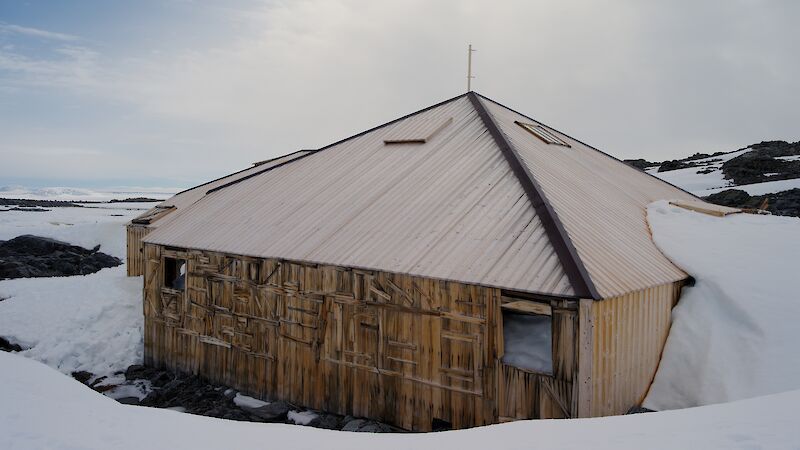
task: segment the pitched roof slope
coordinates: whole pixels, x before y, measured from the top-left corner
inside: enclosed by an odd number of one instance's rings
[[[481,102],[491,114],[510,144],[519,154],[566,230],[600,297],[605,298],[652,286],[686,278],[686,274],[663,255],[653,242],[646,219],[646,206],[651,202],[662,199],[698,201],[696,197],[625,164],[587,145],[481,96]],[[542,125],[568,143],[570,147],[547,144],[514,122],[518,121]]]
[[[175,212],[171,222],[148,234],[146,242],[230,253],[374,269],[567,297],[576,294],[540,221],[520,184],[466,95],[452,100],[323,149],[307,157],[209,193],[190,208]],[[386,145],[383,140],[401,135],[412,136],[426,121],[444,122],[451,118],[450,123],[421,143]]]
[[[315,150],[302,150],[257,163],[253,166],[185,190],[180,192],[158,204],[144,213],[133,219],[134,224],[137,220],[145,219],[153,216],[159,212],[169,208],[173,208],[182,210],[194,204],[206,195],[208,191],[219,187],[231,182],[237,181],[247,177],[262,173],[275,167],[292,161],[313,152]],[[175,217],[172,213],[165,215],[158,215],[148,224],[151,228],[168,223]]]
[[[660,199],[697,201],[693,196],[635,169],[565,135],[547,128],[572,146],[548,145],[514,122],[536,122],[475,93],[468,93],[331,145],[295,161],[216,186],[188,208],[179,209],[144,242],[244,255],[373,269],[558,296],[605,298],[685,278],[686,274],[670,262],[653,244],[646,221],[646,204]]]

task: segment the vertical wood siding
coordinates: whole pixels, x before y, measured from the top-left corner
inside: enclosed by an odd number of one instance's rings
[[[626,413],[632,406],[640,405],[650,386],[658,366],[671,323],[671,311],[678,299],[682,282],[675,282],[592,303],[591,310],[593,353],[591,365],[592,403],[590,409],[592,417]]]
[[[126,228],[127,251],[126,256],[127,276],[140,276],[144,274],[144,256],[142,239],[148,234],[149,230],[146,226],[129,224]]]
[[[196,374],[264,399],[281,399],[312,408],[373,418],[411,430],[430,430],[433,418],[450,422],[455,429],[492,423],[499,421],[501,405],[512,418],[566,417],[570,406],[571,380],[575,373],[574,352],[554,361],[554,377],[529,374],[501,365],[502,336],[499,289],[374,271],[228,255],[204,251],[184,251],[145,243],[145,362]],[[187,259],[187,279],[184,291],[164,287],[163,258]],[[572,311],[556,312],[554,323],[564,323],[564,336],[555,336],[556,346],[572,347],[576,313]],[[498,402],[498,385],[507,400]]]

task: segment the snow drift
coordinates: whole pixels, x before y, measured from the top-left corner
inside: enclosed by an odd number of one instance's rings
[[[796,404],[800,401],[800,391],[729,404],[677,411],[595,419],[524,421],[450,432],[419,434],[378,434],[341,432],[289,425],[236,422],[191,415],[168,410],[122,405],[39,363],[15,355],[0,352],[0,397],[5,407],[0,409],[0,449],[115,449],[122,450],[190,448],[194,450],[227,448],[248,449],[276,448],[281,449],[431,449],[458,448],[462,450],[553,448],[579,449],[706,448],[792,448],[800,441],[800,432],[795,415]]]
[[[725,402],[800,388],[800,352],[797,348],[800,296],[797,291],[797,278],[800,273],[800,218],[738,214],[719,218],[671,206],[666,202],[656,202],[648,208],[648,218],[656,244],[670,259],[697,279],[694,286],[684,288],[680,301],[673,312],[673,321],[660,366],[643,406],[658,410],[681,408]]]

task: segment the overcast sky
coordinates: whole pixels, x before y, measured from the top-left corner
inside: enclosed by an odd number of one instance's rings
[[[698,1],[367,1],[237,1],[142,0],[134,1],[0,1],[0,186],[188,186],[247,166],[253,162],[304,148],[316,148],[464,92],[467,43],[475,45],[473,89],[620,158],[670,159],[698,152],[730,151],[764,139],[799,140],[800,132],[800,2],[744,0]]]

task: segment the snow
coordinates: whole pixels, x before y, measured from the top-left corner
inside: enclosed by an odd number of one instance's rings
[[[795,448],[800,440],[796,406],[800,400],[800,391],[727,404],[677,411],[593,419],[523,421],[457,431],[436,433],[390,434],[350,433],[280,424],[264,424],[222,420],[160,409],[123,405],[103,396],[39,363],[11,354],[0,352],[0,394],[4,407],[0,409],[0,449],[110,449],[125,450],[183,448],[199,450],[235,447],[242,450],[269,448],[292,449],[413,449],[418,450],[456,448],[463,450],[551,448],[574,449],[623,449],[701,448],[713,449],[756,448],[786,449]]]
[[[120,266],[84,276],[18,279],[0,281],[0,297],[10,297],[0,303],[0,335],[29,349],[20,354],[38,360],[68,374],[74,371],[88,371],[99,376],[110,375],[133,364],[141,364],[143,356],[142,332],[143,320],[141,299],[142,277],[127,277],[125,266]]]
[[[502,359],[505,364],[544,373],[552,373],[552,322],[550,316],[503,313],[503,322],[504,355]]]
[[[287,416],[289,420],[299,425],[307,425],[313,421],[319,415],[312,411],[293,411],[288,412]]]
[[[800,155],[793,155],[789,156],[784,156],[776,157],[776,159],[778,159],[786,161],[800,161]]]
[[[800,303],[797,291],[797,279],[800,267],[800,218],[742,214],[729,215],[723,218],[706,215],[671,206],[665,202],[656,202],[648,208],[648,219],[656,244],[670,259],[697,279],[694,286],[684,288],[680,301],[673,312],[673,322],[660,365],[644,406],[658,410],[681,408],[725,402],[800,388],[800,352],[797,347]]]
[[[794,178],[796,179],[781,180],[759,183],[729,187],[725,188],[711,189],[704,191],[699,194],[705,196],[728,189],[737,189],[745,191],[751,196],[762,195],[780,192],[796,188],[800,188],[800,178]]]
[[[142,277],[126,277],[125,265],[84,276],[0,280],[0,298],[11,297],[0,302],[0,335],[29,349],[22,352],[23,355],[43,362],[67,374],[73,371],[86,370],[98,376],[108,376],[133,364],[141,363],[143,350],[142,337],[143,321],[141,299]],[[0,212],[0,239],[9,239],[22,234],[34,234],[53,238],[89,248],[99,244],[103,252],[125,259],[125,223],[142,211],[125,209],[131,205],[115,204],[105,208],[52,208],[49,212],[37,213],[13,211]]]
[[[153,203],[115,203],[82,207],[69,207],[45,208],[50,211],[42,212],[8,211],[0,212],[0,240],[7,240],[23,234],[30,234],[52,238],[90,249],[97,245],[101,245],[101,251],[122,259],[126,256],[125,224],[151,207]]]
[[[234,404],[240,407],[257,408],[265,406],[269,404],[269,403],[238,393],[233,399]]]
[[[698,195],[709,195],[704,192],[710,189],[719,188],[723,189],[731,185],[731,180],[724,179],[722,171],[720,170],[723,163],[750,151],[749,148],[726,154],[692,161],[692,163],[699,163],[704,165],[693,167],[663,172],[658,172],[658,167],[646,170],[646,172],[692,193]],[[702,171],[708,169],[715,169],[714,171],[706,174],[698,174],[697,171]]]
[[[183,189],[177,188],[155,188],[133,187],[117,187],[93,190],[85,188],[63,187],[30,188],[22,186],[0,186],[0,197],[5,198],[36,200],[56,200],[78,202],[102,202],[114,199],[119,200],[136,197],[145,197],[159,199],[166,199]]]

